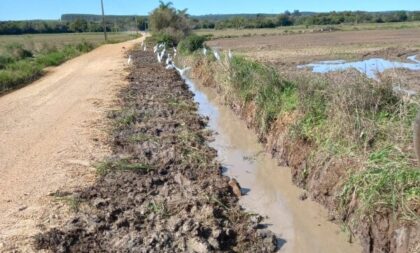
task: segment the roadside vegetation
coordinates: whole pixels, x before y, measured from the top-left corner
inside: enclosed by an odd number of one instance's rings
[[[4,36],[0,37],[0,94],[24,84],[34,81],[42,75],[45,68],[51,66],[56,66],[70,59],[87,52],[99,45],[103,43],[103,35],[97,34],[85,37],[81,36],[49,35],[47,36],[43,35],[27,36],[23,37],[19,36]],[[126,33],[124,36],[112,36],[108,42],[113,43],[129,39],[136,37]]]
[[[358,234],[364,247],[375,247],[379,249],[389,250],[390,237],[369,239],[372,235],[366,235],[366,225],[381,230],[378,226],[384,219],[395,227],[420,223],[420,174],[413,150],[412,137],[412,126],[418,107],[418,99],[408,100],[394,94],[390,82],[377,82],[358,75],[349,75],[341,81],[310,75],[288,80],[270,66],[237,55],[230,59],[224,54],[221,61],[217,61],[211,52],[204,56],[201,50],[194,53],[184,54],[179,60],[181,64],[193,67],[192,76],[206,85],[216,87],[228,105],[238,112],[257,133],[266,147],[284,163],[291,166],[294,182],[308,190],[312,197],[326,206],[349,230],[351,234]],[[385,235],[389,231],[380,231]]]

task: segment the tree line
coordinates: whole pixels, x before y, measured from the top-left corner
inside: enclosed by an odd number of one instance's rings
[[[184,9],[184,18],[193,29],[220,29],[233,28],[237,29],[250,28],[272,28],[282,26],[304,25],[308,26],[315,25],[328,25],[347,24],[370,23],[400,22],[413,21],[420,21],[420,11],[408,12],[404,11],[382,12],[367,12],[355,11],[320,13],[301,12],[297,10],[291,12],[287,11],[279,15],[271,14],[246,14],[191,16],[187,15]],[[103,31],[101,20],[101,16],[97,15],[69,14],[65,14],[60,21],[31,20],[29,21],[0,21],[0,35],[12,35],[32,33],[61,33],[84,32],[99,32]],[[106,16],[106,29],[110,32],[116,32],[132,30],[144,30],[148,29],[149,18],[145,16]]]
[[[19,21],[0,21],[0,35],[13,35],[26,34],[49,33],[64,33],[87,32],[103,32],[103,26],[101,21],[89,21],[83,18],[77,18],[72,21],[49,21],[41,20]],[[130,19],[111,20],[106,22],[106,28],[108,32],[117,32],[135,30],[145,30],[147,26],[147,17],[138,17]]]
[[[287,11],[284,13],[277,15],[271,15],[257,14],[252,17],[239,15],[222,20],[214,19],[202,19],[196,17],[192,19],[193,29],[220,29],[233,28],[237,29],[252,28],[272,28],[282,26],[304,25],[308,26],[315,25],[329,25],[348,24],[371,23],[399,22],[416,21],[420,21],[420,11],[410,12],[403,11],[383,12],[373,12],[351,11],[340,12],[318,13],[302,13],[298,10],[291,12]]]

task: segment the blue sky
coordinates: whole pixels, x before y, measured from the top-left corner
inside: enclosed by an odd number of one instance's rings
[[[209,0],[205,1],[199,0],[172,0],[176,8],[181,9],[188,8],[190,14],[194,15],[209,14],[250,13],[279,13],[288,10],[314,11],[318,12],[325,11],[359,10],[372,11],[401,10],[420,10],[420,0]],[[100,0],[0,0],[0,20],[48,19],[58,19],[64,13],[75,13],[96,14],[100,14]],[[144,15],[148,13],[158,5],[158,0],[104,0],[106,14],[124,14],[131,15],[135,14]]]

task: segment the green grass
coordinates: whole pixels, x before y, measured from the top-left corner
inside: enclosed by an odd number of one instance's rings
[[[44,68],[50,66],[56,66],[70,59],[87,52],[99,45],[104,43],[100,33],[88,33],[86,34],[51,34],[7,36],[0,36],[0,93],[13,89],[22,85],[33,81],[40,77],[43,73]],[[111,34],[109,43],[117,42],[134,38],[132,34],[125,33]]]
[[[125,159],[119,159],[121,160],[110,161],[106,161],[99,163],[96,165],[97,173],[100,175],[105,175],[111,171],[115,170],[134,171],[143,171],[148,172],[146,171],[152,170],[151,169],[150,165],[145,164],[141,163],[131,162],[129,160]]]
[[[275,69],[263,65],[257,62],[248,60],[239,56],[235,56],[230,63],[230,79],[236,92],[242,100],[246,103],[254,100],[257,107],[258,118],[259,126],[263,133],[267,133],[271,124],[273,123],[282,112],[290,112],[296,110],[298,103],[298,94],[294,83],[281,78]]]
[[[381,210],[388,209],[395,215],[394,219],[414,220],[419,219],[415,209],[420,202],[420,170],[410,164],[406,154],[392,146],[388,146],[371,153],[368,159],[366,169],[352,174],[343,189],[341,196],[341,207],[345,208],[351,201],[354,193],[361,204],[358,210],[358,215],[373,215],[376,210]]]

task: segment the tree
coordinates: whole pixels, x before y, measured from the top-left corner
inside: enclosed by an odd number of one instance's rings
[[[293,24],[293,23],[289,15],[283,14],[282,14],[278,16],[277,22],[279,26],[289,26]]]
[[[166,41],[168,38],[176,45],[181,39],[190,34],[191,28],[189,24],[188,19],[187,9],[181,10],[177,10],[173,7],[171,2],[165,3],[161,0],[159,7],[152,11],[150,15],[150,28],[153,34],[158,37],[164,37]]]
[[[70,29],[74,32],[84,32],[88,31],[88,24],[86,20],[84,19],[77,19],[77,20],[73,22],[70,26]]]

